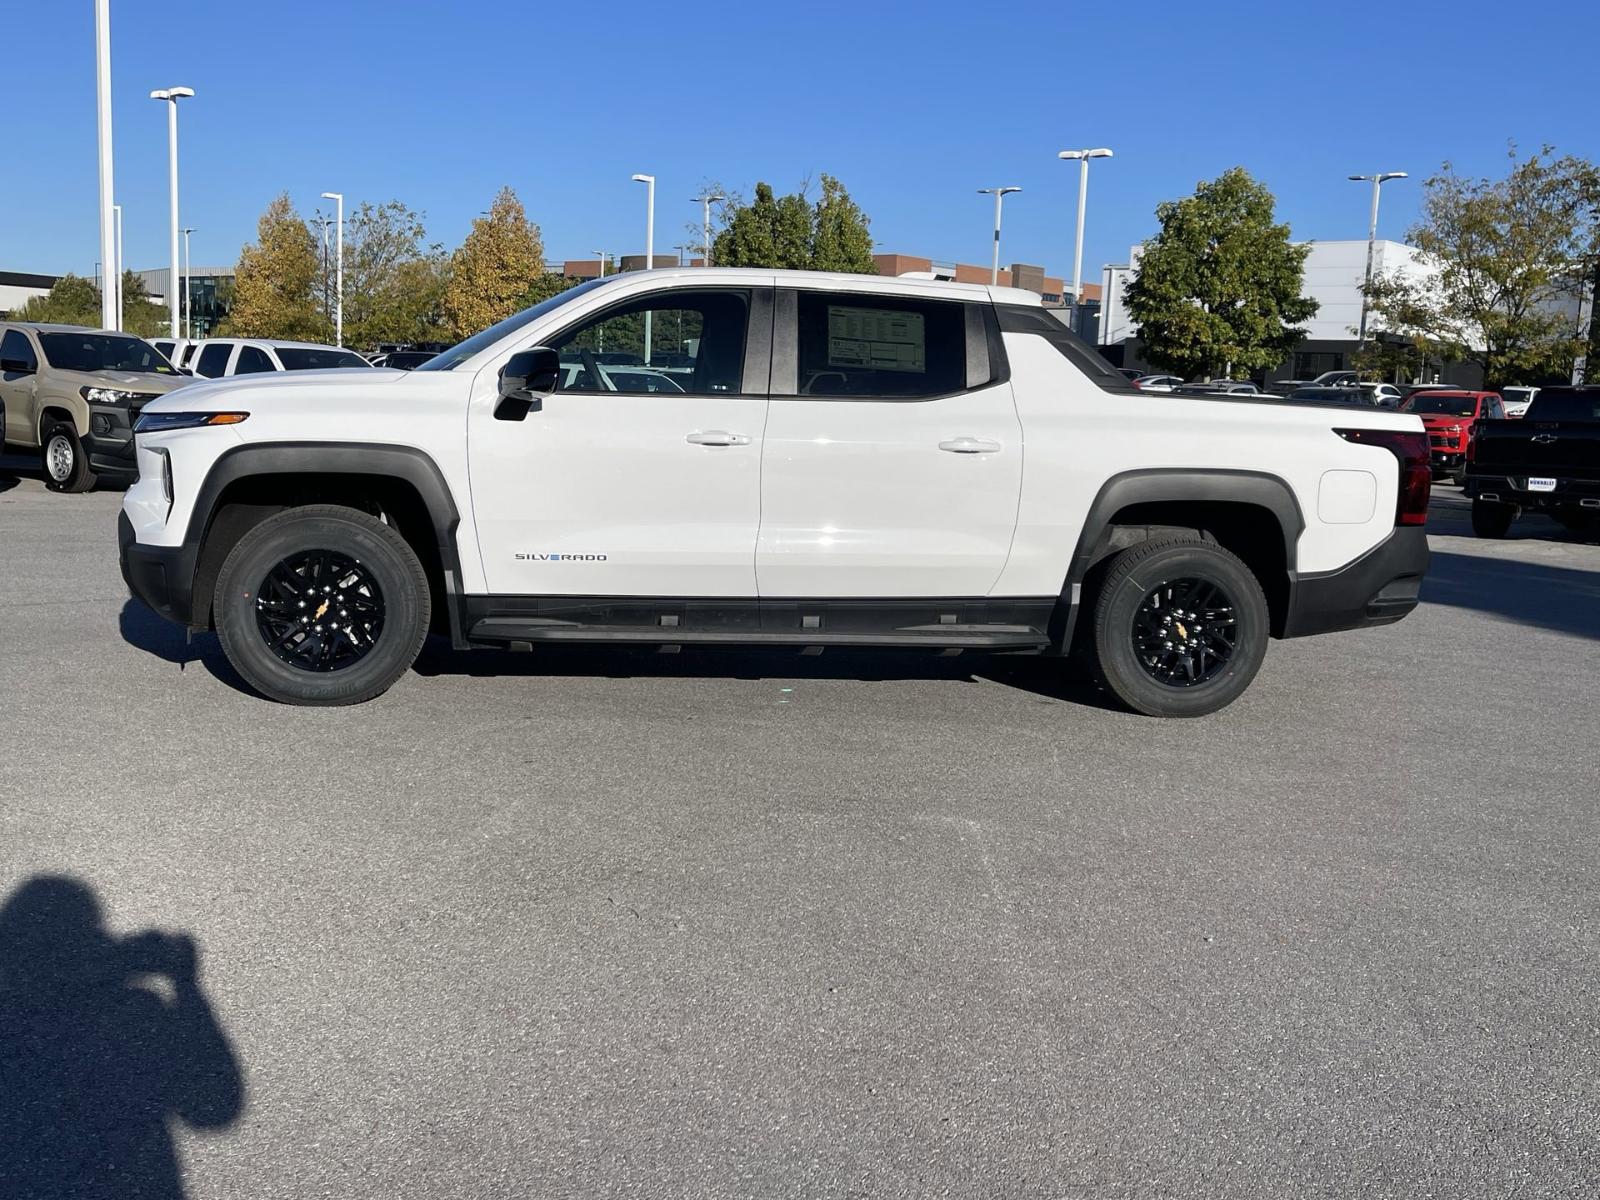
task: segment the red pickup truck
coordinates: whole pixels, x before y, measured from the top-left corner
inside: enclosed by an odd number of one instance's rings
[[[1401,410],[1421,416],[1429,439],[1432,469],[1436,478],[1446,476],[1459,485],[1464,481],[1467,448],[1475,422],[1482,419],[1503,419],[1505,415],[1502,397],[1496,392],[1439,389],[1413,393],[1401,406]]]

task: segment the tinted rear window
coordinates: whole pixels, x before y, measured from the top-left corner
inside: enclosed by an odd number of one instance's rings
[[[1424,393],[1416,393],[1403,406],[1405,411],[1420,415],[1437,415],[1457,417],[1472,417],[1477,413],[1477,398]]]
[[[1587,422],[1600,421],[1600,388],[1575,389],[1571,388],[1547,388],[1539,391],[1525,415],[1525,419],[1535,421],[1572,421]]]

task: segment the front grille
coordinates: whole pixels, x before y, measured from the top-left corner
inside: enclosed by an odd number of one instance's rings
[[[1430,444],[1435,448],[1448,449],[1453,448],[1455,441],[1453,437],[1438,435],[1430,435]]]

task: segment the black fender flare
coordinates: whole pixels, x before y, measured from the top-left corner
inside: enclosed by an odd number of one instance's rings
[[[1265,472],[1226,468],[1147,468],[1115,474],[1102,485],[1088,509],[1064,582],[1051,631],[1063,652],[1070,648],[1080,604],[1082,585],[1108,542],[1114,514],[1129,506],[1150,503],[1214,502],[1248,504],[1271,511],[1282,532],[1291,601],[1296,576],[1298,540],[1305,527],[1304,515],[1292,487],[1281,477]]]
[[[312,473],[376,476],[399,479],[414,488],[427,511],[439,555],[453,643],[464,644],[459,604],[463,593],[457,535],[461,517],[448,484],[435,461],[421,449],[401,445],[348,442],[305,441],[246,444],[229,449],[213,463],[197,491],[182,544],[175,590],[187,591],[183,607],[191,610],[196,570],[220,497],[230,485],[245,478]]]

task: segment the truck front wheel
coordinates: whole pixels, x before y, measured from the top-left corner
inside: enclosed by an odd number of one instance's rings
[[[1097,675],[1109,692],[1132,710],[1154,717],[1191,717],[1213,713],[1235,700],[1250,684],[1263,661],[1270,630],[1269,610],[1259,581],[1241,560],[1220,546],[1193,536],[1156,538],[1124,550],[1113,559],[1094,600],[1092,647]]]
[[[315,505],[284,510],[251,529],[229,552],[218,575],[213,609],[217,632],[229,661],[251,686],[268,698],[297,705],[342,705],[362,702],[384,693],[413,663],[429,630],[430,594],[427,577],[415,553],[395,529],[370,515],[343,506]]]
[[[67,493],[87,492],[96,484],[96,476],[89,468],[88,456],[73,426],[69,423],[58,421],[45,421],[41,431],[41,465],[47,489]]]

